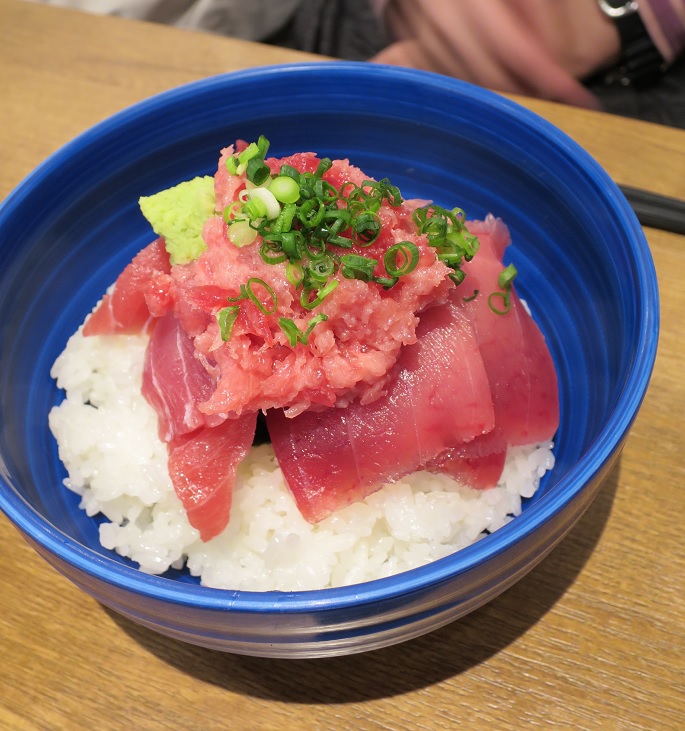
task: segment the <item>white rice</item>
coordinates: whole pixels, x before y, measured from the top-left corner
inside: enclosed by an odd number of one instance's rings
[[[521,512],[521,498],[533,496],[544,473],[553,467],[552,442],[511,450],[499,486],[482,492],[458,485],[451,478],[420,472],[396,483],[312,526],[300,516],[269,445],[255,447],[238,470],[230,523],[223,533],[207,543],[200,541],[198,531],[191,527],[168,477],[166,448],[157,435],[157,416],[140,393],[146,336],[101,336],[84,338],[79,330],[54,364],[51,374],[66,392],[65,400],[50,411],[49,423],[68,473],[65,486],[81,496],[81,507],[91,516],[101,513],[109,520],[100,526],[101,545],[135,561],[145,573],[160,574],[171,568],[186,568],[206,586],[235,590],[305,590],[353,584],[402,572],[453,553],[506,524]]]

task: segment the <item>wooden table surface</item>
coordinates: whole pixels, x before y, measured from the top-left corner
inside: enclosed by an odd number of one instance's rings
[[[0,520],[0,730],[203,729],[524,729],[685,729],[685,555],[682,526],[685,513],[685,376],[685,237],[648,229],[647,235],[657,267],[662,297],[662,336],[653,381],[622,456],[594,504],[571,533],[540,566],[502,596],[462,620],[412,642],[367,654],[328,660],[280,661],[221,654],[163,638],[113,614],[70,584],[34,554],[3,515]],[[312,59],[304,54],[154,25],[93,16],[11,0],[0,0],[0,171],[0,199],[49,154],[78,133],[125,106],[180,83],[247,66]],[[685,132],[530,100],[519,100],[561,127],[593,154],[617,181],[685,198]]]

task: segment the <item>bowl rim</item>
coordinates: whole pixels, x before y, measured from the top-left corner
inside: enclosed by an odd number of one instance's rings
[[[499,94],[456,79],[424,71],[353,61],[319,61],[263,66],[211,76],[172,88],[137,102],[102,120],[59,148],[27,175],[0,205],[0,224],[11,218],[16,207],[49,177],[56,166],[125,126],[170,105],[175,106],[198,92],[209,93],[246,82],[258,84],[279,75],[294,76],[327,75],[338,78],[360,75],[375,82],[418,82],[429,91],[459,95],[496,112],[513,117],[571,157],[596,184],[597,194],[607,198],[630,242],[644,286],[637,291],[639,310],[642,314],[634,363],[615,409],[596,441],[549,493],[512,521],[483,540],[429,564],[389,577],[344,587],[291,592],[271,591],[265,592],[215,589],[144,573],[83,546],[43,519],[9,484],[9,477],[0,458],[0,508],[21,532],[59,560],[97,580],[149,598],[200,609],[225,611],[299,613],[371,604],[434,587],[493,558],[530,535],[576,497],[621,446],[641,405],[654,367],[659,329],[659,298],[655,269],[644,233],[626,199],[605,170],[585,150],[561,130],[531,110]]]

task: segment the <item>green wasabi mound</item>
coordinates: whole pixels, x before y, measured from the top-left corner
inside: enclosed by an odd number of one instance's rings
[[[150,196],[139,198],[139,204],[142,212],[157,235],[163,237],[172,265],[187,263],[199,257],[207,247],[201,236],[204,223],[215,213],[214,180],[210,175],[189,180]]]

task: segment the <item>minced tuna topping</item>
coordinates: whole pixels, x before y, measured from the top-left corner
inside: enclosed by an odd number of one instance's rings
[[[370,403],[382,394],[402,347],[415,343],[420,311],[445,302],[464,256],[469,260],[475,241],[462,226],[462,212],[445,212],[442,231],[437,230],[438,217],[431,215],[429,227],[419,202],[405,201],[387,180],[375,182],[346,160],[332,161],[307,152],[279,159],[264,157],[269,144],[263,139],[250,145],[240,142],[223,150],[214,180],[215,213],[205,220],[201,233],[205,249],[191,261],[175,266],[148,296],[151,313],[158,317],[171,308],[186,333],[194,339],[196,355],[217,385],[198,409],[207,416],[224,416],[283,407],[291,417],[305,410],[346,405],[354,399]],[[164,237],[164,223],[156,229],[154,217],[143,208],[156,231]]]

